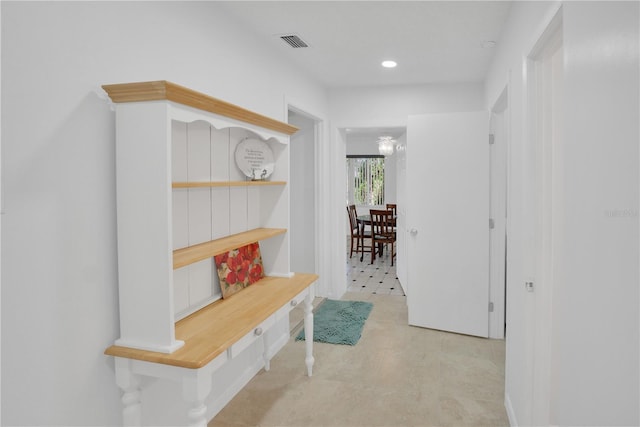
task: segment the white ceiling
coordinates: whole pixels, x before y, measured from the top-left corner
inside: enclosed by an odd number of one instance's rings
[[[336,87],[483,81],[495,49],[482,47],[483,42],[490,40],[499,42],[500,34],[508,14],[511,2],[503,1],[228,1],[215,3],[251,31],[270,44],[287,58],[327,87]],[[311,47],[294,49],[277,37],[284,34],[297,34]],[[379,64],[386,59],[392,59],[398,62],[396,69],[384,69]]]

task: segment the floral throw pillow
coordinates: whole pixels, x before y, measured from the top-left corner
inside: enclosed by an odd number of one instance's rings
[[[234,294],[264,277],[264,272],[259,244],[255,242],[230,251],[226,253],[220,254],[214,257],[217,268],[223,299]]]

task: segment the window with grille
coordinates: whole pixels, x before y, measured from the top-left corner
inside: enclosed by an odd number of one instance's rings
[[[384,156],[372,156],[348,155],[346,160],[347,174],[347,200],[352,204],[367,206],[384,205]]]

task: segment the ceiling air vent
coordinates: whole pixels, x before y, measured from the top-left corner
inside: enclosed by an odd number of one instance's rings
[[[287,35],[283,35],[279,37],[290,46],[293,48],[307,48],[308,46],[309,45],[298,36],[294,34],[289,34]]]

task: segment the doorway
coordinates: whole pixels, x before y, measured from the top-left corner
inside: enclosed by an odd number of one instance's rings
[[[392,127],[382,127],[342,128],[341,133],[345,149],[345,174],[343,183],[344,199],[347,205],[355,204],[358,215],[368,215],[370,208],[385,208],[387,203],[397,204],[397,227],[401,229],[405,205],[404,200],[404,182],[403,175],[404,150],[406,142],[406,129],[403,125]],[[404,252],[400,248],[404,236],[400,236],[394,245],[396,254],[393,267],[387,250],[382,258],[377,257],[372,265],[370,253],[365,251],[362,262],[358,253],[350,257],[350,234],[347,226],[346,231],[347,251],[345,251],[346,267],[346,290],[390,295],[405,295],[405,284],[400,281],[406,260]],[[360,169],[349,166],[350,162],[361,163],[371,161],[382,161],[384,170],[383,179],[377,181],[375,188],[383,187],[382,198],[370,197],[355,197],[355,186],[362,190],[359,176],[363,173],[357,173]],[[390,136],[393,142],[393,153],[383,156],[379,153],[378,140],[382,136]],[[348,223],[344,205],[341,205],[341,216],[345,218],[345,224]],[[373,179],[374,174],[367,172],[366,176]]]
[[[531,125],[530,141],[533,145],[535,166],[535,177],[533,197],[535,219],[534,228],[534,250],[535,256],[533,293],[534,317],[530,321],[534,322],[533,349],[533,383],[532,420],[534,424],[548,424],[550,415],[549,397],[551,390],[551,349],[553,314],[553,286],[560,281],[561,269],[561,245],[563,198],[562,192],[563,102],[563,88],[564,64],[562,32],[562,18],[560,13],[554,20],[528,62],[528,71],[531,75],[531,79],[528,83],[528,91],[530,98],[529,118]]]
[[[317,250],[317,195],[316,150],[320,125],[319,120],[299,110],[288,108],[288,122],[300,129],[290,138],[290,177],[289,181],[290,201],[290,271],[318,273]]]
[[[489,271],[490,292],[489,337],[496,339],[504,339],[506,329],[506,276],[507,254],[507,193],[508,183],[507,162],[509,147],[508,118],[508,90],[506,86],[492,108],[490,120],[490,152],[489,163],[490,175],[489,182],[490,211],[489,260],[490,264]]]
[[[509,283],[510,299],[520,308],[517,312],[511,309],[510,322],[519,333],[507,335],[507,362],[512,372],[521,372],[519,376],[510,380],[507,389],[508,412],[513,423],[531,425],[549,425],[551,416],[550,397],[553,393],[551,356],[553,331],[553,304],[554,284],[560,280],[561,253],[562,211],[563,91],[564,59],[562,33],[562,8],[560,5],[523,61],[525,112],[524,120],[525,138],[521,159],[511,159],[514,165],[521,164],[522,192],[522,225],[523,229],[522,266],[525,283]]]

